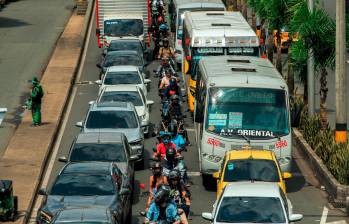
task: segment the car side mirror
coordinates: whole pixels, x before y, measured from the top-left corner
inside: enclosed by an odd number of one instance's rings
[[[301,214],[291,214],[289,217],[289,221],[291,222],[295,222],[299,221],[303,219],[303,215]]]
[[[131,193],[130,189],[126,188],[123,188],[121,189],[119,194],[122,195],[127,196],[125,195],[130,195]]]
[[[144,84],[148,84],[152,82],[151,81],[150,79],[145,79],[144,82]]]
[[[95,101],[89,101],[89,103],[87,104],[91,105],[95,103]]]
[[[81,121],[77,122],[76,122],[75,126],[81,128],[83,128],[83,122]]]
[[[102,80],[96,80],[94,83],[98,85],[102,85]]]
[[[47,190],[44,188],[40,188],[38,192],[39,195],[46,196],[47,194]]]
[[[213,217],[212,213],[209,213],[206,212],[202,213],[202,218],[209,221],[213,221]]]
[[[219,179],[220,176],[220,172],[216,172],[212,174],[213,178],[218,179]]]
[[[64,162],[64,163],[68,162],[68,159],[64,156],[60,157],[58,159],[59,162]]]
[[[96,66],[97,67],[101,69],[102,69],[102,67],[100,63],[97,63]]]
[[[283,172],[282,175],[283,179],[288,179],[292,178],[292,174],[288,172]]]
[[[131,161],[135,161],[139,158],[135,155],[131,155],[133,156],[130,156],[129,160]]]
[[[145,103],[148,105],[153,105],[154,103],[154,101],[150,100]]]

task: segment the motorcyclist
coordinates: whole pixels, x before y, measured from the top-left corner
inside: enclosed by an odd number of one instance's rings
[[[171,122],[168,127],[168,131],[172,134],[171,142],[175,144],[176,145],[176,149],[180,149],[185,147],[185,143],[186,143],[182,135],[178,134],[178,126],[176,122]]]
[[[163,74],[171,74],[171,76],[169,78],[173,75],[174,76],[176,72],[175,72],[174,68],[170,65],[169,60],[167,57],[163,57],[161,60],[161,64],[158,67],[156,71],[157,76],[161,78],[160,83],[161,83],[163,77],[166,77],[161,75]]]
[[[170,196],[175,202],[177,205],[178,209],[182,209],[185,213],[187,217],[188,217],[190,210],[191,201],[190,200],[190,193],[181,179],[180,173],[176,170],[172,170],[169,174],[168,179],[168,183],[171,189]]]
[[[175,150],[176,152],[176,146],[175,144],[171,142],[171,133],[167,132],[165,132],[160,136],[161,138],[161,142],[157,145],[156,150],[153,155],[154,158],[159,158],[162,160],[166,155],[167,149],[171,148]]]
[[[172,148],[168,148],[166,151],[165,158],[160,162],[162,162],[163,170],[163,176],[164,174],[167,178],[171,170],[177,170],[179,171],[181,175],[181,178],[186,184],[187,180],[187,175],[186,168],[184,162],[183,162],[179,152],[176,149]]]
[[[183,116],[181,108],[179,96],[177,95],[173,95],[169,97],[171,102],[169,108],[169,112],[171,117],[174,118],[178,119],[182,119]]]
[[[161,90],[169,86],[170,84],[171,77],[172,78],[173,78],[177,80],[176,77],[174,77],[172,72],[168,70],[165,70],[165,75],[166,76],[162,77],[159,87],[159,90]]]
[[[170,187],[167,185],[161,185],[158,190],[152,202],[146,215],[144,223],[156,222],[165,220],[166,221],[173,224],[179,224],[181,223],[181,219],[179,215],[178,214],[178,210],[176,205],[173,200],[171,200],[169,196],[170,192]]]
[[[169,83],[169,84],[165,89],[164,87],[163,93],[163,97],[167,99],[171,99],[169,98],[173,95],[177,95],[181,100],[182,97],[180,88],[177,82],[177,78],[173,77],[171,77]]]
[[[166,37],[163,41],[163,47],[160,48],[158,58],[159,59],[164,58],[162,57],[172,58],[174,59],[175,58],[175,54],[174,49],[169,45],[169,41]]]
[[[145,211],[148,211],[150,205],[156,193],[159,186],[163,184],[167,184],[167,178],[161,174],[163,169],[162,166],[160,162],[156,162],[152,164],[151,169],[153,174],[149,179],[149,196]]]

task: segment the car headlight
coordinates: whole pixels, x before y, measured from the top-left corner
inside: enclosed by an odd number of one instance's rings
[[[139,139],[134,141],[133,141],[129,143],[132,147],[133,146],[143,145],[143,139]]]
[[[52,215],[47,212],[43,211],[40,211],[39,216],[42,222],[45,223],[51,223],[52,219]]]
[[[144,115],[140,116],[139,116],[141,120],[144,120],[146,117],[145,113]]]
[[[204,158],[210,161],[217,163],[222,161],[222,157],[216,155],[206,154],[208,153],[204,153],[202,154],[203,158]]]

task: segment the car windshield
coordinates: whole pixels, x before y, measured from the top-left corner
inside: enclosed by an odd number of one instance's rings
[[[108,128],[113,129],[122,129],[137,128],[138,126],[137,120],[133,111],[91,111],[88,116],[86,124],[86,128],[91,129],[104,129]]]
[[[104,82],[105,85],[109,85],[128,84],[142,84],[142,81],[138,72],[136,71],[124,71],[120,72],[107,72]]]
[[[103,67],[108,67],[112,66],[125,65],[142,66],[142,61],[139,55],[133,54],[107,54],[107,55],[103,64]]]
[[[104,35],[109,36],[139,36],[143,34],[143,21],[140,19],[113,19],[111,20],[106,20],[104,23]]]
[[[72,221],[74,222],[68,221],[70,222],[64,221],[55,221],[54,224],[68,224],[66,223],[73,224],[111,224],[108,222],[102,222],[104,221],[98,222],[94,222],[82,221],[76,222]]]
[[[288,112],[286,104],[286,94],[284,90],[271,89],[253,88],[211,87],[209,91],[208,113],[206,117],[206,130],[211,133],[226,137],[239,137],[235,135],[241,135],[256,139],[269,139],[289,134],[289,125]]]
[[[135,91],[115,91],[111,92],[107,91],[109,92],[104,92],[102,96],[101,97],[100,102],[130,102],[134,104],[134,106],[142,106],[144,105],[139,93]]]
[[[139,41],[128,41],[122,40],[120,41],[112,41],[108,48],[107,49],[108,52],[111,51],[131,50],[133,51],[142,52],[143,50],[141,45]]]
[[[253,159],[246,159],[242,160],[232,160],[228,161],[224,171],[224,182],[242,181],[246,181],[253,180],[257,181],[276,182],[280,181],[278,173],[278,168],[273,160]]]
[[[115,189],[112,180],[111,176],[105,175],[82,174],[78,174],[74,173],[75,174],[65,174],[59,175],[57,180],[53,186],[51,191],[51,195],[74,196],[82,196],[103,195],[112,195],[115,193]]]
[[[71,151],[70,161],[74,162],[83,161],[98,161],[119,162],[126,162],[127,158],[124,147],[122,143],[103,144],[83,143],[77,143],[73,145],[72,152]]]
[[[218,213],[216,218],[216,222],[231,223],[286,223],[284,212],[279,198],[273,197],[224,197],[220,205]]]

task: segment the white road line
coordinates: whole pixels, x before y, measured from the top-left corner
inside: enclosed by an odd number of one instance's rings
[[[190,128],[186,128],[186,131],[191,132],[195,132],[195,129]]]
[[[325,206],[324,206],[320,222],[320,224],[326,224],[326,223],[328,212],[329,211],[327,207]]]
[[[201,176],[201,173],[200,172],[192,171],[191,172],[187,172],[188,176],[190,177],[194,177]]]
[[[341,221],[328,222],[325,224],[346,224],[348,223],[344,220],[339,220]]]
[[[77,90],[77,86],[75,85],[72,90],[67,107],[67,109],[64,116],[62,125],[58,134],[56,142],[54,144],[54,149],[52,153],[50,161],[45,173],[45,176],[42,183],[41,188],[47,188],[48,183],[51,175],[56,158],[57,157],[59,148],[68,120],[76,94]],[[89,25],[89,29],[87,33],[87,36],[82,55],[81,61],[76,79],[78,82],[80,79],[82,74],[83,66],[85,63],[87,52],[88,45],[90,40],[90,36],[92,29],[92,23],[95,21],[91,18],[90,24]],[[39,196],[37,199],[31,215],[30,218],[29,223],[36,223],[35,221],[37,212],[40,207],[42,203],[43,197]]]

